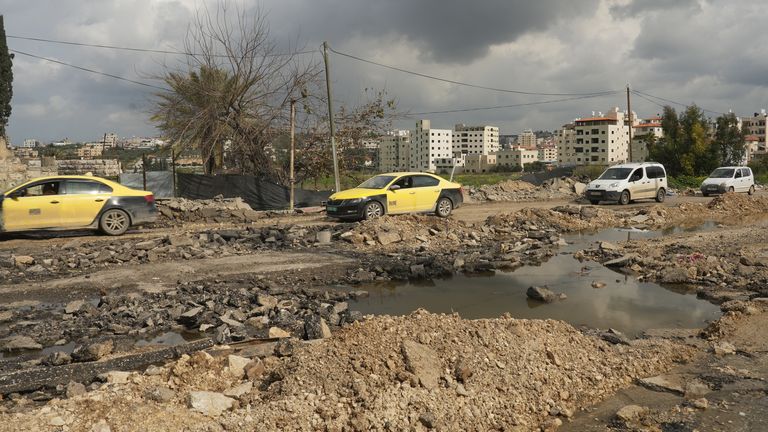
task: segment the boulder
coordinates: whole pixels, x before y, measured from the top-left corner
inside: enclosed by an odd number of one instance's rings
[[[441,373],[440,360],[436,352],[425,345],[409,340],[402,342],[401,348],[406,368],[418,378],[420,384],[429,390],[437,389]]]
[[[37,342],[33,339],[27,336],[13,336],[2,340],[2,345],[3,349],[8,351],[13,350],[34,350],[43,349],[42,345]]]
[[[235,400],[220,393],[205,391],[194,391],[189,393],[189,401],[188,399],[189,408],[210,417],[217,417],[234,406]]]
[[[25,256],[21,255],[23,256],[14,256],[14,262],[15,266],[20,267],[24,267],[33,265],[35,263],[35,259],[33,257],[29,256]]]
[[[278,327],[271,327],[268,331],[268,337],[271,338],[287,338],[292,337],[290,333]]]
[[[552,303],[558,299],[558,295],[553,292],[547,288],[543,287],[530,286],[526,292],[527,297],[534,300],[546,303]]]
[[[380,244],[385,246],[391,244],[399,242],[402,240],[400,234],[393,232],[379,232],[377,235],[377,239]]]
[[[616,412],[616,417],[620,420],[625,422],[629,422],[637,420],[649,412],[648,408],[636,405],[626,405]]]
[[[82,300],[76,300],[68,303],[65,307],[65,313],[68,314],[74,314],[78,312],[83,307],[85,302]]]

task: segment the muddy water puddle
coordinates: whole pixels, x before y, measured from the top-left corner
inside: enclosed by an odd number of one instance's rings
[[[573,258],[573,252],[588,247],[595,241],[622,241],[628,239],[651,238],[674,233],[619,229],[613,229],[590,234],[565,237],[570,244],[560,249],[561,253],[539,266],[525,266],[514,271],[483,275],[462,275],[447,279],[404,283],[378,284],[361,287],[369,292],[369,297],[351,303],[351,307],[367,314],[404,315],[421,308],[437,313],[458,313],[465,318],[493,318],[509,312],[515,318],[536,319],[559,319],[577,326],[584,325],[595,328],[614,328],[634,337],[649,328],[698,328],[720,316],[720,307],[696,298],[695,292],[680,287],[672,288],[639,281],[632,277],[615,272],[593,261],[579,261]],[[545,286],[557,293],[566,293],[567,299],[548,304],[528,300],[526,290],[531,286]],[[706,230],[717,229],[713,223],[685,230]]]

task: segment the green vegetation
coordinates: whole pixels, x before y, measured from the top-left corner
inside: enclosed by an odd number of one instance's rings
[[[12,65],[13,54],[9,54],[4,27],[3,15],[0,15],[0,137],[5,137],[6,127],[11,113],[12,85],[13,78]]]
[[[678,189],[694,188],[695,189],[699,188],[701,184],[708,176],[693,176],[679,175],[672,177],[673,176],[668,177],[668,184],[671,188]]]
[[[593,180],[598,178],[608,166],[602,165],[589,165],[587,166],[579,166],[574,168],[573,175],[576,177],[583,177],[585,176]]]
[[[753,161],[749,163],[749,166],[752,170],[755,177],[755,182],[759,184],[768,185],[768,158],[762,157],[753,159]]]

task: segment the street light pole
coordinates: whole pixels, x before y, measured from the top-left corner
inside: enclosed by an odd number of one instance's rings
[[[294,209],[295,194],[294,190],[295,184],[294,170],[295,154],[295,105],[296,101],[292,99],[290,102],[290,199],[289,210],[292,212]]]
[[[335,190],[337,193],[340,189],[340,184],[338,167],[337,152],[335,140],[334,114],[332,104],[332,94],[328,55],[329,46],[326,40],[323,44],[323,54],[325,66],[328,105],[330,132],[330,137],[332,150],[335,184]]]

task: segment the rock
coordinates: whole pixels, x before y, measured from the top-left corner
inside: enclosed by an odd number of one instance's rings
[[[696,409],[706,410],[708,407],[708,400],[705,398],[699,398],[701,399],[697,399],[692,402],[693,407],[698,408]]]
[[[623,267],[631,264],[636,257],[634,254],[629,254],[603,263],[604,266],[609,267]]]
[[[544,287],[540,287],[530,286],[526,292],[527,297],[534,300],[546,303],[551,303],[557,300],[558,296],[552,291]]]
[[[189,408],[210,417],[217,417],[234,406],[235,400],[220,393],[205,391],[194,391],[189,393]]]
[[[601,289],[607,286],[608,285],[604,282],[600,281],[594,281],[591,283],[591,287],[597,289]]]
[[[422,264],[417,264],[419,265],[414,265],[410,266],[410,272],[411,276],[418,278],[426,277],[426,273],[425,266]]]
[[[317,232],[316,237],[318,243],[321,244],[330,244],[331,242],[331,231],[327,230],[325,230]]]
[[[145,394],[145,398],[156,402],[165,403],[170,401],[174,399],[176,395],[174,391],[167,387],[163,386],[158,386],[148,390]]]
[[[103,419],[98,422],[92,425],[90,429],[90,432],[111,432],[111,429],[106,420]]]
[[[74,314],[78,312],[84,306],[85,302],[82,300],[76,300],[68,303],[65,307],[65,313],[68,314]]]
[[[64,426],[67,424],[65,420],[61,417],[60,416],[56,416],[50,419],[48,424],[52,426],[56,426],[59,427]]]
[[[2,345],[3,349],[7,351],[14,350],[38,350],[43,348],[42,345],[37,342],[33,339],[27,336],[13,336],[2,340]]]
[[[149,240],[137,243],[132,247],[136,250],[146,251],[149,250],[153,249],[158,246],[160,242],[156,240]]]
[[[736,353],[736,349],[734,345],[728,342],[724,341],[716,342],[713,347],[713,351],[715,355],[722,356],[728,355]]]
[[[285,357],[292,356],[294,352],[295,346],[293,339],[289,338],[284,338],[279,340],[275,347],[274,352],[276,356],[281,357]]]
[[[194,243],[193,239],[187,235],[173,235],[169,236],[168,243],[172,246],[177,247],[188,246],[192,246]]]
[[[629,219],[631,222],[641,224],[647,222],[650,218],[649,216],[645,215],[637,215]]]
[[[278,327],[271,327],[268,331],[268,337],[271,338],[287,338],[292,337],[290,333]]]
[[[333,313],[338,314],[340,314],[347,310],[348,310],[348,303],[346,302],[339,302],[333,305]]]
[[[625,422],[629,422],[637,420],[648,413],[648,408],[635,405],[626,405],[617,411],[616,416],[618,419]]]
[[[224,391],[224,395],[229,397],[238,398],[246,394],[250,393],[253,388],[253,381],[247,381],[234,387],[228,389]]]
[[[324,339],[331,337],[331,332],[325,320],[317,315],[310,315],[305,319],[304,324],[305,333],[307,340]]]
[[[237,378],[240,379],[245,376],[245,369],[251,362],[251,360],[247,358],[235,355],[228,355],[227,360],[230,373]]]
[[[14,256],[14,263],[16,267],[24,267],[33,265],[35,263],[35,259],[34,258],[30,256],[26,256],[22,255],[23,256]]]
[[[672,267],[668,267],[663,269],[660,274],[659,279],[660,282],[665,283],[675,284],[682,283],[687,283],[691,281],[689,280],[696,277],[695,272],[693,276],[688,268],[677,266]]]
[[[407,369],[417,377],[421,385],[429,390],[436,389],[438,385],[439,379],[441,373],[440,360],[436,352],[426,346],[410,340],[407,340],[402,343],[401,348],[405,363]]]
[[[609,331],[601,333],[600,338],[612,344],[617,345],[615,344],[629,345],[630,343],[629,339],[622,333],[618,331],[613,329],[609,329]]]
[[[577,182],[576,181],[573,185],[573,191],[578,195],[583,195],[586,190],[587,186],[585,183]]]
[[[181,315],[178,319],[179,322],[188,326],[189,327],[196,327],[199,318],[202,314],[205,308],[202,307],[195,307],[190,309],[183,313]]]
[[[246,367],[246,376],[249,380],[253,380],[258,378],[262,376],[266,370],[264,363],[260,359],[256,359],[250,363]]]
[[[680,395],[684,395],[684,389],[679,377],[675,375],[660,375],[653,377],[640,379],[639,384],[651,390],[662,392],[669,392]]]
[[[258,294],[256,299],[257,303],[269,309],[272,309],[276,307],[279,301],[276,297],[270,295],[264,294]]]
[[[71,398],[73,397],[82,395],[86,393],[86,386],[80,383],[70,381],[66,387],[65,393],[67,398]]]
[[[463,383],[467,383],[467,380],[473,375],[473,371],[465,361],[459,360],[456,364],[454,369],[454,373],[455,377],[459,382]]]
[[[377,235],[377,239],[381,245],[385,246],[391,244],[399,242],[402,240],[400,234],[393,232],[379,232]]]
[[[708,385],[701,381],[697,380],[693,380],[686,383],[684,390],[686,398],[690,399],[699,398],[707,394],[711,391]]]
[[[84,362],[91,361],[96,361],[101,359],[109,354],[113,351],[114,345],[112,340],[108,340],[103,342],[92,344],[84,349],[80,348],[75,350],[72,355],[75,360]]]
[[[420,414],[419,418],[419,422],[427,428],[432,429],[436,428],[437,422],[437,417],[430,411]]]
[[[59,366],[71,363],[72,359],[71,356],[61,351],[56,352],[52,353],[43,360],[43,364],[51,366]]]
[[[104,374],[101,374],[100,377],[105,382],[113,384],[127,384],[131,375],[131,372],[121,371],[111,371]]]
[[[608,251],[614,251],[619,250],[618,246],[612,243],[606,241],[602,241],[601,243],[600,241],[599,247],[601,250]]]

